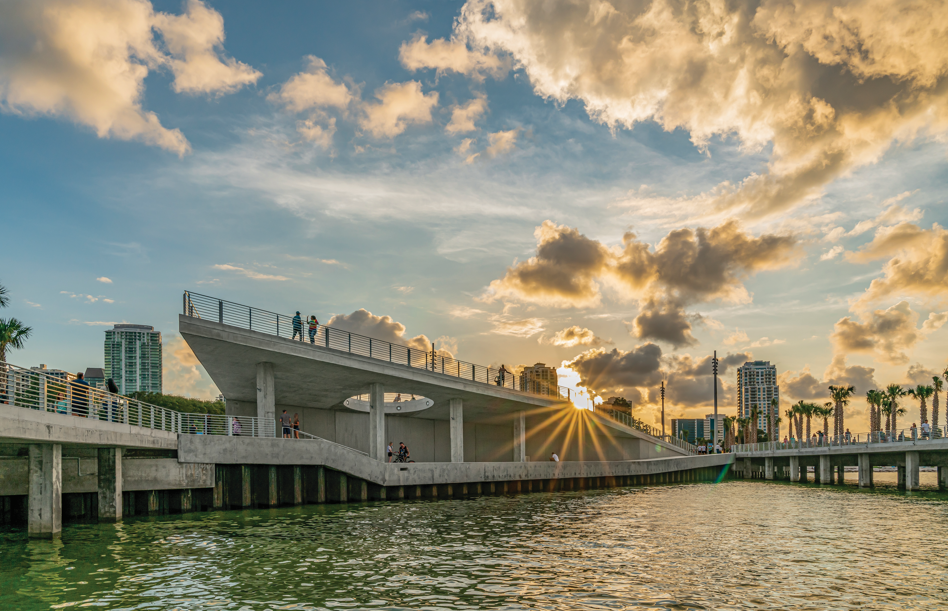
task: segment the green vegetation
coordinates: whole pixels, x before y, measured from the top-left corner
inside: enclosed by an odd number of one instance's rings
[[[21,349],[31,334],[32,328],[23,324],[15,318],[5,319],[0,318],[0,362],[6,362],[6,351],[9,349]],[[7,295],[7,290],[4,286],[0,285],[0,308],[9,306],[9,298]]]
[[[194,399],[179,396],[157,393],[139,392],[135,392],[128,395],[130,398],[180,412],[189,413],[216,414],[220,415],[224,414],[225,407],[223,402]]]

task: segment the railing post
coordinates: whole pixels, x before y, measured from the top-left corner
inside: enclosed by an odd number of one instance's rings
[[[182,312],[183,316],[188,314],[187,307],[187,293],[185,292],[182,296]]]
[[[155,416],[154,407],[152,404],[150,411],[151,414],[150,419],[150,424],[149,428],[154,429],[155,420]]]
[[[369,358],[372,358],[372,346],[373,346],[372,342],[372,338],[370,336],[369,341]]]
[[[279,314],[277,314],[276,317],[276,336],[278,337],[280,336],[279,329]]]
[[[209,434],[209,423],[208,416],[206,413],[204,416],[204,434],[207,435]]]
[[[350,353],[352,352],[351,345],[351,339],[352,335],[351,333],[347,333],[348,339],[348,352]]]
[[[223,301],[218,299],[219,303],[219,323],[223,324]]]
[[[393,344],[389,343],[389,360],[391,363],[392,359],[392,345]]]
[[[407,348],[407,363],[410,368],[411,366],[411,347]]]
[[[233,433],[232,418],[228,418],[226,421],[227,432],[227,436],[233,436],[232,431]]]
[[[248,326],[249,330],[252,330],[252,307],[248,307]]]

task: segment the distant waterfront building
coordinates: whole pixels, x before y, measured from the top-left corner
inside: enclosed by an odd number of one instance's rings
[[[106,379],[103,368],[87,368],[84,374],[84,380],[91,386],[99,390],[107,390],[105,381]]]
[[[712,422],[716,423],[713,428],[715,437],[717,442],[723,444],[724,438],[724,414],[718,413],[716,422],[715,419],[714,414],[706,414],[704,422],[704,429],[706,433],[705,437],[709,439],[712,433]]]
[[[31,370],[46,375],[44,376],[55,378],[67,383],[68,379],[69,373],[63,370],[53,369],[48,369],[45,364],[41,364],[37,367],[31,367]]]
[[[673,436],[695,444],[699,438],[706,438],[705,431],[705,419],[672,419],[671,423]]]
[[[548,367],[543,363],[536,363],[533,367],[529,367],[524,369],[521,374],[521,378],[524,390],[538,394],[551,395],[557,393],[558,381],[558,376],[556,368]]]
[[[779,387],[777,383],[777,374],[775,365],[771,365],[769,361],[747,362],[737,370],[737,389],[738,417],[750,418],[753,406],[758,406],[758,431],[768,432],[769,415],[772,410],[779,417]],[[777,399],[777,407],[772,407],[772,399]]]
[[[126,395],[138,391],[154,393],[162,393],[162,346],[161,333],[154,330],[152,326],[132,324],[116,324],[112,330],[107,330],[104,345],[104,377],[113,379],[122,395]]]

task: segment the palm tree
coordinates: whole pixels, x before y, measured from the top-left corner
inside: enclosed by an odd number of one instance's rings
[[[870,429],[873,436],[881,429],[881,408],[884,395],[881,391],[875,389],[867,391],[866,400],[870,408]]]
[[[943,387],[943,381],[937,376],[933,376],[933,380],[932,419],[932,436],[940,436],[939,423],[939,393]]]
[[[733,445],[734,439],[734,434],[733,427],[737,417],[732,416],[728,416],[724,418],[724,442],[725,448],[729,448]]]
[[[0,319],[0,363],[6,363],[6,349],[21,349],[26,341],[29,337],[32,331],[31,327],[26,326],[15,318],[8,319]],[[0,285],[0,307],[7,307],[9,304],[8,290],[2,285]]]
[[[928,420],[927,407],[927,399],[934,393],[934,389],[930,386],[918,385],[915,389],[908,389],[907,394],[920,401],[920,424]]]
[[[807,409],[805,401],[800,400],[798,403],[793,405],[791,409],[793,413],[792,415],[796,417],[795,421],[795,425],[797,433],[797,440],[803,440],[803,418]]]
[[[880,391],[881,396],[880,409],[880,413],[886,415],[885,432],[886,437],[891,436],[891,423],[892,401],[886,393]]]
[[[757,443],[757,435],[760,411],[759,405],[754,404],[756,405],[752,405],[750,412],[750,425],[751,443]]]
[[[824,442],[828,442],[828,418],[836,413],[833,402],[827,402],[822,406],[815,406],[814,412],[814,416],[823,418],[823,424]]]
[[[829,388],[832,398],[835,403],[834,434],[836,436],[843,435],[845,430],[844,421],[844,408],[849,402],[849,397],[855,393],[855,387],[851,385],[847,386],[837,386],[831,385]]]
[[[905,414],[905,410],[899,406],[898,399],[905,395],[906,393],[899,384],[889,384],[886,389],[886,395],[890,404],[890,408],[889,412],[891,425],[891,433],[894,438],[897,428],[897,416]]]
[[[774,396],[771,400],[770,408],[768,411],[769,415],[768,422],[768,429],[770,442],[779,441],[779,430],[777,426],[777,423],[779,419],[779,399]]]
[[[0,285],[0,308],[9,306],[9,298],[7,295],[7,289],[2,285]]]

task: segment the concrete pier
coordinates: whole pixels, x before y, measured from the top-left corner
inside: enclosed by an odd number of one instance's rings
[[[774,462],[773,458],[765,458],[765,480],[774,480]]]
[[[801,481],[800,461],[799,457],[790,457],[790,482],[797,482]]]
[[[526,462],[526,413],[521,411],[515,416],[514,423],[514,429],[513,433],[514,437],[514,462]]]
[[[451,462],[456,463],[464,462],[464,431],[463,400],[459,398],[453,398],[449,400],[449,430]]]
[[[97,481],[98,521],[103,522],[116,522],[122,520],[123,512],[123,497],[122,448],[97,448]]]
[[[383,461],[387,460],[385,433],[385,418],[384,385],[377,383],[369,385],[369,456],[376,460]]]
[[[819,457],[819,466],[818,468],[819,482],[824,485],[832,484],[832,472],[830,460],[830,456],[824,455]]]
[[[34,444],[29,446],[29,484],[28,507],[28,535],[33,538],[52,538],[60,535],[62,527],[62,446],[58,444]]]
[[[869,454],[865,453],[858,454],[858,486],[861,488],[869,488],[873,487],[873,473]]]
[[[913,491],[919,490],[919,453],[915,451],[905,453],[905,486],[906,490]]]
[[[256,389],[257,417],[268,422],[275,422],[276,408],[276,400],[274,378],[273,364],[268,362],[261,362],[256,364]],[[282,436],[278,431],[276,435],[278,437]]]

